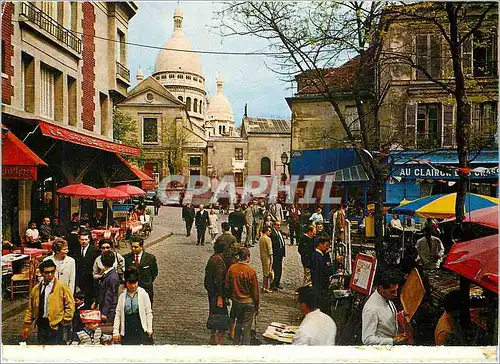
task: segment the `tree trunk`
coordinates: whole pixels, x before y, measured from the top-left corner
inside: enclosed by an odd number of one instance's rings
[[[461,52],[461,46],[458,42],[458,23],[455,11],[456,4],[447,1],[446,8],[450,25],[450,50],[452,58],[455,81],[455,93],[454,95],[456,103],[456,140],[459,168],[469,168],[468,153],[468,129],[470,121],[469,118],[470,112],[465,90],[465,82],[464,75],[462,71]],[[460,226],[464,219],[465,211],[465,196],[467,190],[468,174],[460,172],[459,176],[459,180],[457,184],[457,195],[455,208],[456,220],[456,224]]]

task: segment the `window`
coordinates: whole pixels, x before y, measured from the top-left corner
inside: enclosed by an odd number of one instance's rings
[[[117,50],[116,58],[117,62],[118,62],[123,65],[125,64],[125,58],[126,54],[125,45],[125,34],[118,29],[117,30],[117,45],[116,52]]]
[[[55,1],[42,1],[39,5],[40,9],[45,13],[54,19],[57,19],[57,2]]]
[[[4,75],[6,71],[6,60],[5,53],[6,55],[5,48],[6,45],[4,40],[2,40],[1,43],[2,60],[1,61],[1,71]]]
[[[175,78],[175,74],[170,74],[167,76],[171,79]]]
[[[188,97],[186,99],[186,105],[187,111],[191,111],[191,99],[192,98]]]
[[[178,96],[178,98],[182,103],[183,101],[183,97],[182,96]]]
[[[109,104],[108,97],[105,93],[99,92],[100,103],[101,117],[101,135],[107,136],[110,131],[109,109]]]
[[[196,112],[198,111],[198,100],[195,98],[193,101],[193,111]]]
[[[267,157],[263,157],[261,160],[261,175],[271,175],[271,163],[269,158]]]
[[[182,74],[177,74],[177,78],[179,79],[183,79],[184,77],[184,75]]]
[[[189,80],[191,80],[191,76],[190,75],[186,75],[186,79]]]
[[[482,138],[490,138],[495,135],[497,127],[497,102],[487,102],[485,103],[473,103],[471,106],[471,120],[472,124],[471,129],[471,135],[476,135]]]
[[[189,159],[190,166],[193,167],[201,167],[201,156],[191,156]]]
[[[441,147],[441,108],[439,104],[419,104],[417,110],[417,118],[416,122],[417,134],[417,148],[432,148]]]
[[[441,54],[439,37],[434,34],[420,34],[416,36],[416,58],[417,66],[421,67],[427,71],[433,78],[440,78],[441,62]],[[422,70],[417,69],[416,74],[416,78],[419,80],[424,80],[428,79]]]
[[[462,62],[463,70],[466,75],[471,75],[475,77],[482,77],[497,76],[497,36],[496,32],[484,33],[476,31],[473,36],[469,38],[463,43],[462,50]]]
[[[77,86],[76,79],[75,79],[68,75],[67,80],[68,86],[67,84],[68,90],[68,119],[69,125],[76,126],[77,124]]]
[[[235,148],[235,159],[238,160],[243,160],[243,148]]]
[[[22,96],[21,105],[22,109],[28,112],[34,113],[35,111],[35,71],[34,59],[30,56],[25,53],[22,53],[22,68],[21,81],[22,85],[21,98]]]
[[[356,106],[346,106],[345,109],[344,113],[346,120],[347,123],[351,132],[356,133],[360,133],[360,126],[359,119]]]
[[[243,187],[243,173],[241,172],[236,172],[235,174],[234,172],[235,187]]]
[[[74,1],[71,1],[70,3],[71,8],[70,15],[71,17],[70,22],[70,26],[72,31],[76,31],[77,30],[78,18],[78,2]]]
[[[166,79],[166,77],[167,79],[166,74],[162,74],[161,77],[161,79]],[[169,75],[169,77],[170,77],[170,76]]]
[[[41,63],[40,70],[41,77],[40,98],[40,114],[45,117],[49,119],[54,119],[54,104],[55,82],[55,76],[53,71],[48,67],[42,64]]]
[[[195,76],[193,76],[193,81],[198,81],[198,78]]]
[[[144,117],[143,120],[143,143],[157,143],[158,141],[157,119],[157,118],[148,117]]]
[[[160,76],[156,75],[158,76],[155,76],[155,79],[160,80]]]
[[[199,112],[202,113],[203,113],[203,106],[202,108],[203,104],[201,99],[199,102]]]

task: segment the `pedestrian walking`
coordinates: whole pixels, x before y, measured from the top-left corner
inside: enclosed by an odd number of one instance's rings
[[[258,225],[256,234],[256,238],[259,239],[261,235],[262,229],[267,216],[267,210],[264,201],[261,200],[259,204],[258,213]]]
[[[277,220],[281,223],[284,219],[283,209],[281,204],[277,201],[270,204],[268,211],[268,212],[271,216],[273,221]]]
[[[267,293],[271,293],[273,292],[270,288],[271,283],[273,278],[273,273],[272,269],[273,263],[273,255],[272,242],[270,237],[271,233],[271,228],[265,226],[259,241],[260,257],[262,266],[263,278],[263,285],[262,290]]]
[[[65,239],[57,238],[53,243],[52,248],[53,254],[45,258],[44,260],[52,260],[56,265],[56,278],[62,283],[66,284],[69,288],[71,293],[74,294],[75,290],[76,274],[76,265],[75,261],[72,257],[68,256],[68,243]]]
[[[143,246],[144,242],[143,238],[133,236],[130,244],[131,252],[124,255],[126,269],[131,267],[135,267],[139,275],[139,286],[145,290],[148,294],[152,306],[154,296],[153,283],[158,275],[158,269],[156,257],[152,254],[145,251]]]
[[[322,209],[318,207],[315,213],[313,213],[309,219],[313,224],[323,223],[324,221],[324,219],[322,213]]]
[[[335,238],[337,242],[345,242],[346,215],[347,205],[342,205],[341,207],[340,205],[338,211],[334,214],[335,228]]]
[[[311,256],[311,263],[310,267],[312,286],[316,296],[319,300],[319,306],[322,312],[326,314],[330,314],[330,300],[329,289],[330,279],[333,274],[333,268],[330,261],[329,256],[326,255],[330,244],[330,239],[325,236],[320,236],[316,242],[316,246]]]
[[[101,254],[100,258],[104,267],[104,271],[99,280],[98,300],[99,308],[103,322],[114,322],[114,318],[118,299],[120,282],[120,278],[114,266],[115,262],[115,255],[112,251],[108,250]]]
[[[120,342],[123,345],[145,345],[152,344],[153,326],[153,320],[152,305],[147,292],[143,288],[139,286],[139,279],[140,273],[134,266],[125,270],[125,284],[126,290],[119,296],[114,320],[113,331],[113,341],[116,343]]]
[[[241,206],[236,204],[235,211],[231,212],[228,217],[228,222],[231,227],[231,232],[236,238],[238,243],[241,244],[242,240],[241,238],[242,236],[243,228],[246,224],[246,220],[244,215],[241,210]]]
[[[91,235],[89,231],[85,229],[80,229],[78,241],[79,239],[80,248],[76,257],[76,285],[85,295],[85,301],[91,305],[94,301],[96,296],[93,274],[93,266],[95,261],[99,254],[98,249],[92,244],[90,244],[90,237]]]
[[[219,232],[219,219],[217,214],[214,208],[211,208],[210,211],[208,218],[209,219],[208,224],[209,233],[211,237],[211,243],[213,244],[215,243],[215,239]]]
[[[254,246],[252,236],[253,220],[254,222],[253,213],[253,202],[249,202],[248,206],[247,207],[244,212],[245,222],[245,226],[246,236],[244,246],[247,247],[252,247]]]
[[[253,218],[252,233],[252,240],[254,244],[259,242],[258,241],[259,237],[260,239],[260,233],[258,233],[259,224],[260,216],[260,212],[261,210],[258,202],[254,200],[252,211]]]
[[[200,204],[199,209],[196,213],[195,218],[195,224],[197,232],[197,244],[195,245],[204,245],[206,228],[209,222],[209,217],[208,212],[204,209],[204,205]]]
[[[292,345],[324,346],[335,345],[335,341],[337,328],[335,323],[332,318],[320,310],[318,304],[318,299],[313,288],[309,286],[298,288],[297,292],[301,310],[305,315],[294,337]]]
[[[70,327],[75,309],[75,305],[73,296],[68,285],[61,283],[55,278],[56,272],[56,265],[52,259],[41,262],[39,269],[42,275],[42,281],[33,287],[29,295],[29,300],[24,319],[25,326],[22,332],[22,338],[27,339],[29,335],[31,327],[36,325],[38,330],[37,335],[39,345],[61,345],[66,343],[63,340],[63,333],[66,327]]]
[[[195,210],[191,203],[188,203],[182,206],[182,218],[186,225],[186,236],[189,237],[191,233],[192,226],[195,218]]]
[[[156,193],[153,199],[154,209],[154,215],[157,216],[159,212],[159,210],[162,205],[162,203],[160,199]]]
[[[289,210],[288,215],[288,220],[290,239],[290,245],[294,245],[294,240],[296,241],[297,245],[299,244],[300,234],[300,222],[301,212],[300,210],[295,203],[292,203]]]
[[[237,254],[239,250],[239,245],[235,237],[231,234],[229,225],[226,221],[221,224],[222,234],[215,240],[214,247],[221,244],[224,248],[222,253],[224,257],[226,264],[228,268],[237,261]]]
[[[272,269],[274,273],[274,279],[272,283],[270,288],[273,290],[278,290],[283,288],[280,284],[282,273],[282,268],[283,260],[285,256],[285,242],[284,237],[281,231],[281,221],[275,220],[271,235],[273,256],[273,260]]]
[[[432,229],[429,225],[423,228],[424,232],[424,237],[420,238],[416,243],[416,249],[418,253],[417,261],[421,263],[424,269],[428,271],[429,270],[438,269],[444,255],[444,249],[442,241],[439,238],[432,235]]]
[[[101,279],[104,272],[105,268],[101,260],[102,254],[107,251],[112,251],[115,257],[113,266],[118,274],[121,282],[123,282],[123,276],[125,269],[125,261],[122,255],[112,250],[112,241],[108,239],[103,239],[99,241],[99,246],[101,253],[101,255],[97,257],[94,262],[93,269],[93,276],[95,280]]]
[[[250,250],[247,248],[241,248],[238,255],[238,262],[232,265],[228,270],[225,281],[225,289],[226,293],[232,300],[235,322],[233,343],[236,345],[250,345],[251,335],[251,328],[254,316],[258,314],[259,308],[259,290],[256,272],[250,265]]]
[[[209,317],[207,323],[207,327],[211,332],[209,342],[210,345],[223,345],[224,336],[226,331],[229,327],[229,319],[227,309],[227,305],[224,299],[224,286],[227,270],[227,266],[223,254],[224,248],[223,244],[214,245],[214,253],[209,259],[205,268],[204,286],[208,294],[209,308]]]
[[[301,257],[301,261],[303,268],[304,272],[303,279],[303,285],[308,286],[312,285],[311,276],[312,255],[315,249],[315,238],[316,230],[314,225],[310,225],[307,229],[306,233],[302,236],[298,244],[298,251]]]

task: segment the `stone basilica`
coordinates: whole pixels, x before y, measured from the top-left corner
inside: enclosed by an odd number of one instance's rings
[[[225,175],[233,175],[237,186],[241,186],[247,175],[273,175],[282,173],[280,157],[283,152],[289,152],[291,129],[289,120],[284,120],[248,117],[245,113],[240,129],[236,127],[231,104],[224,94],[222,74],[216,77],[216,95],[209,97],[206,90],[206,79],[203,73],[201,61],[183,30],[183,12],[178,7],[173,14],[173,33],[157,56],[153,74],[147,77],[139,70],[136,75],[137,85],[130,90],[126,99],[116,107],[137,122],[137,139],[143,150],[140,166],[146,174],[161,179],[170,174],[181,174],[185,177],[196,175],[207,175],[215,179],[220,179]]]

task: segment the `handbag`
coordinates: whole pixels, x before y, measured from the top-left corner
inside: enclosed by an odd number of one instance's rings
[[[207,328],[211,330],[216,330],[220,331],[229,329],[229,318],[226,307],[220,307],[222,308],[217,307],[214,312],[209,315],[207,322]]]

